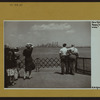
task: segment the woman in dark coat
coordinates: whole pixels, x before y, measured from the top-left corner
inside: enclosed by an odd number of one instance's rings
[[[33,69],[34,65],[33,60],[31,56],[33,50],[33,46],[31,44],[27,44],[26,47],[26,48],[23,52],[24,57],[25,55],[25,72],[24,79],[26,79],[26,75],[28,71],[29,73],[28,79],[29,77],[29,79],[33,77],[31,77],[31,72]]]

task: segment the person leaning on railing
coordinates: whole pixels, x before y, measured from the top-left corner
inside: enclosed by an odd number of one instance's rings
[[[70,74],[74,75],[75,73],[75,69],[77,57],[79,57],[79,53],[77,47],[76,49],[75,45],[70,45],[72,46],[68,49],[69,53],[69,64],[70,70]]]
[[[59,54],[61,61],[61,73],[63,76],[64,72],[64,67],[66,67],[66,75],[68,72],[68,67],[67,58],[67,54],[68,48],[67,50],[66,45],[68,44],[64,43],[62,48],[60,49]]]

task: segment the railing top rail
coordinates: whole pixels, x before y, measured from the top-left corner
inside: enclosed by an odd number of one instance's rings
[[[89,57],[77,57],[80,59],[92,59]]]
[[[36,60],[41,59],[61,59],[59,57],[57,58],[58,57],[53,58],[49,58],[45,57],[47,58],[35,58]],[[78,57],[78,59],[92,59],[89,57]]]

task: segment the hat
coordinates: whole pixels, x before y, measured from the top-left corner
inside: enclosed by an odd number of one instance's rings
[[[72,44],[71,47],[74,47],[76,45]]]
[[[26,47],[32,47],[33,46],[32,43],[28,43],[27,42]]]
[[[5,48],[10,48],[9,45],[10,44],[5,44]]]

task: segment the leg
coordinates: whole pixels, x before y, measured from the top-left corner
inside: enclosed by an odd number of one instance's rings
[[[27,71],[25,69],[24,74],[24,80],[25,80],[27,75]]]
[[[18,78],[20,78],[20,70],[18,70]]]
[[[17,79],[18,81],[18,71],[16,67],[14,75],[16,81]]]
[[[66,64],[66,74],[70,73],[69,72],[69,61],[67,59]]]
[[[36,67],[36,72],[38,72],[38,64]]]
[[[69,68],[70,64],[69,66],[70,62],[69,64],[69,59],[67,55],[65,62],[66,70],[66,74],[70,73],[69,72]]]
[[[64,63],[65,62],[61,61],[61,74],[64,74]]]
[[[38,70],[37,69],[37,65],[36,68],[36,73]]]
[[[32,70],[30,70],[29,73],[29,78],[32,78],[31,74]]]
[[[20,63],[17,69],[18,73],[18,78],[20,78],[20,72],[21,68],[20,67]]]
[[[39,65],[37,68],[37,69],[39,73]]]
[[[7,86],[11,85],[10,77],[12,76],[8,76],[7,79]]]
[[[74,76],[75,72],[75,69],[76,61],[73,61],[72,66],[72,73]]]
[[[70,61],[70,74],[72,74],[73,65],[73,61]]]
[[[12,77],[11,75],[11,84],[14,85],[15,84],[14,80],[15,80],[13,75]]]

